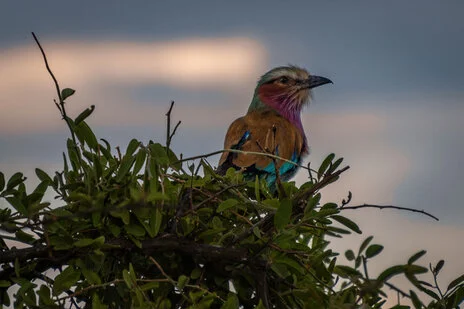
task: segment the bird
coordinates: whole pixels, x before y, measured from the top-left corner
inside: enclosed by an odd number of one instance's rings
[[[272,154],[290,161],[295,164],[263,155],[241,153],[226,151],[221,155],[216,172],[224,176],[229,168],[241,171],[244,176],[245,180],[253,180],[257,176],[261,179],[265,179],[270,189],[275,191],[275,185],[278,174],[281,181],[288,181],[295,175],[303,158],[309,154],[308,144],[301,120],[301,110],[309,103],[312,96],[312,89],[325,84],[333,83],[330,79],[310,74],[306,69],[292,65],[275,67],[260,77],[257,83],[251,103],[246,114],[232,122],[227,131],[224,141],[224,150],[228,149]]]

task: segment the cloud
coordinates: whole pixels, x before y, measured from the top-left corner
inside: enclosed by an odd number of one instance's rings
[[[353,202],[367,202],[372,201],[384,203],[391,203],[395,190],[409,171],[410,165],[409,160],[405,153],[385,137],[388,133],[388,117],[379,113],[369,112],[352,113],[346,112],[344,113],[309,113],[304,115],[303,120],[310,147],[310,154],[306,161],[310,161],[312,169],[317,169],[322,161],[328,154],[333,153],[344,156],[343,165],[349,165],[350,167],[337,182],[325,189],[325,197],[331,200],[338,201],[346,197],[348,191],[353,191]],[[299,183],[308,181],[307,172],[300,171],[295,179]]]
[[[42,41],[52,68],[62,87],[71,87],[77,89],[77,96],[69,99],[68,110],[72,113],[77,113],[89,105],[94,104],[106,106],[110,115],[121,114],[128,115],[127,110],[133,110],[133,103],[127,88],[139,85],[162,85],[181,90],[196,89],[219,89],[225,91],[254,83],[263,70],[267,56],[263,46],[259,42],[243,37],[207,39],[202,38],[162,42],[131,42],[123,41],[115,42],[63,41],[50,43]],[[0,50],[0,131],[11,134],[55,129],[61,124],[55,107],[51,100],[55,96],[53,84],[45,69],[38,47],[30,45]],[[140,112],[152,112],[152,108],[141,108]]]

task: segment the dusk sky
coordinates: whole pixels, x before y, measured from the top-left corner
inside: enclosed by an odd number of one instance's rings
[[[464,125],[464,2],[460,1],[268,1],[196,1],[137,1],[83,1],[67,2],[55,1],[5,2],[0,3],[0,170],[9,176],[16,171],[23,171],[34,184],[34,168],[39,167],[51,172],[62,169],[61,158],[68,132],[54,104],[55,90],[30,33],[34,31],[39,37],[61,86],[74,88],[77,92],[68,102],[68,112],[74,116],[92,104],[97,106],[89,122],[98,136],[124,148],[131,138],[164,142],[165,114],[172,99],[176,102],[173,117],[182,123],[174,139],[173,149],[187,157],[222,149],[224,134],[232,121],[246,112],[258,77],[274,66],[293,64],[304,67],[314,74],[330,78],[335,83],[315,89],[310,107],[304,110],[302,118],[311,150],[308,160],[316,167],[331,152],[345,158],[345,163],[351,166],[338,183],[322,192],[325,200],[339,202],[350,189],[353,193],[353,205],[365,203],[400,206],[426,210],[440,218],[438,223],[423,215],[391,210],[357,210],[343,213],[359,223],[364,235],[334,241],[335,250],[356,249],[366,236],[375,235],[374,241],[385,245],[385,250],[372,265],[374,274],[395,263],[404,263],[415,252],[425,248],[429,253],[421,260],[425,266],[442,258],[446,261],[441,281],[443,285],[464,272],[464,219],[463,191]],[[306,172],[300,171],[295,180],[300,184],[307,180]],[[210,161],[215,166],[219,158],[214,156]],[[0,199],[0,207],[5,207],[6,202]]]

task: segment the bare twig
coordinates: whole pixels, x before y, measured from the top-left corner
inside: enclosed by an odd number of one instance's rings
[[[165,114],[167,118],[167,122],[166,139],[166,145],[169,149],[170,137],[170,119],[172,110],[175,102],[173,101],[171,101],[171,104],[169,109],[167,113]]]
[[[32,35],[40,50],[44,60],[46,68],[53,80],[56,88],[57,94],[59,101],[59,105],[55,100],[55,103],[59,110],[63,119],[65,120],[68,126],[71,133],[71,136],[75,146],[77,147],[76,139],[75,134],[68,117],[66,113],[66,111],[63,98],[61,94],[61,90],[57,80],[50,67],[45,53],[37,37],[33,31]],[[81,160],[80,156],[78,156],[78,159]]]
[[[235,185],[230,185],[222,189],[216,193],[205,199],[198,204],[192,207],[192,210],[196,210],[197,209],[201,206],[212,200],[217,198],[223,193],[233,188],[240,187],[244,186],[246,184],[239,184],[237,185],[233,184]],[[187,212],[188,213],[191,211]]]
[[[37,37],[33,31],[32,34],[32,35],[40,50],[44,59],[45,64],[46,68],[53,80],[55,85],[60,104],[63,102],[59,85],[57,80],[50,68],[46,55]],[[66,116],[66,112],[63,110],[62,109],[63,116]]]
[[[404,210],[417,213],[420,213],[430,217],[436,220],[436,222],[440,220],[435,216],[423,210],[421,210],[410,208],[397,206],[389,205],[380,205],[366,204],[362,204],[364,205],[350,206],[345,206],[339,209],[343,210],[352,209],[368,208],[389,209],[393,209]]]
[[[438,284],[437,280],[438,272],[436,272],[434,268],[433,268],[431,263],[429,263],[429,268],[433,276],[434,281],[435,285],[434,287],[436,288],[439,293],[441,297],[442,298],[443,298],[443,294]]]
[[[157,261],[151,256],[149,256],[149,258],[155,265],[164,277],[175,286],[176,284],[176,282],[168,275]]]
[[[240,154],[253,155],[264,156],[287,162],[295,166],[299,167],[303,169],[308,170],[315,172],[317,172],[314,170],[307,167],[309,166],[304,166],[287,159],[278,156],[270,153],[262,152],[245,151],[234,149],[222,149],[224,150],[220,150],[205,154],[186,158],[184,158],[173,163],[175,164],[193,160],[200,159],[228,152]]]
[[[411,296],[405,292],[398,288],[394,285],[388,282],[385,282],[383,283],[391,289],[395,291],[403,297],[410,298],[411,298]]]
[[[352,192],[350,191],[348,191],[347,199],[345,200],[344,198],[342,201],[340,208],[342,208],[351,202],[352,198]]]
[[[169,109],[167,113],[165,114],[167,118],[167,122],[166,139],[166,147],[169,149],[172,139],[177,129],[181,123],[181,121],[178,121],[178,122],[171,133],[171,115],[173,107],[175,102],[171,100],[171,104]]]

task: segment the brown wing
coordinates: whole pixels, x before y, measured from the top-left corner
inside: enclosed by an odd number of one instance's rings
[[[240,145],[239,150],[254,152],[264,152],[268,151],[286,159],[290,160],[295,151],[299,155],[304,153],[306,150],[304,138],[299,130],[286,119],[274,111],[267,110],[265,111],[257,111],[249,113],[247,115],[236,120],[231,124],[226,135],[224,145],[224,149],[236,148],[239,143]],[[272,159],[265,156],[249,154],[238,154],[226,152],[222,154],[218,166],[226,168],[233,166],[240,168],[245,168],[255,164],[256,168],[263,169],[271,163]],[[247,131],[249,135],[246,140],[242,140]],[[277,164],[279,168],[284,162],[282,161]]]

